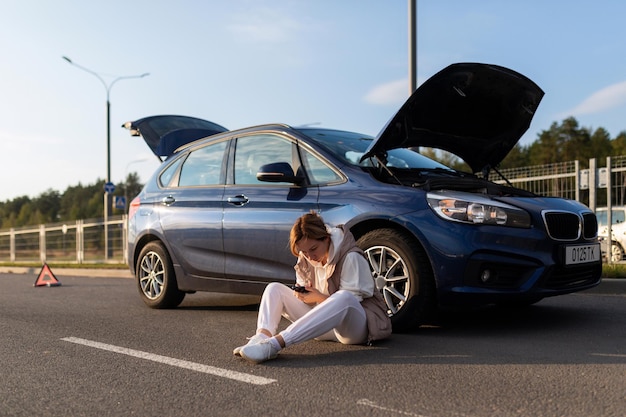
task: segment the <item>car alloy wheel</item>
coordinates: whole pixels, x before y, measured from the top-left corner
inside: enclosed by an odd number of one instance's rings
[[[434,281],[432,269],[424,252],[420,245],[406,234],[392,229],[377,229],[364,234],[358,241],[358,245],[363,249],[368,260],[377,289],[381,291],[387,305],[389,314],[395,331],[409,331],[419,326],[435,309],[435,302]]]
[[[139,291],[144,302],[149,306],[153,308],[172,308],[178,306],[186,294],[178,290],[174,271],[171,260],[163,245],[159,242],[149,242],[142,250],[139,256],[136,271],[136,277]]]

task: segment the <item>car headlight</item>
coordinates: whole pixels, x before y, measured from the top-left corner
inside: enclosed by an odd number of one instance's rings
[[[427,200],[429,205],[437,215],[446,220],[473,224],[496,225],[512,227],[527,228],[531,227],[531,220],[529,214],[525,211],[516,207],[500,202],[491,200],[483,197],[465,193],[445,192],[431,192],[427,194]]]

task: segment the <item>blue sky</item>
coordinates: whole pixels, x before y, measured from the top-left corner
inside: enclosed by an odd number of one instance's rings
[[[116,77],[151,73],[148,77],[118,81],[110,90],[112,181],[121,182],[129,172],[138,172],[144,182],[159,164],[143,143],[120,127],[124,122],[155,114],[183,114],[207,119],[232,129],[269,122],[319,125],[375,135],[408,97],[408,0],[281,0],[181,0],[177,2],[158,0],[3,0],[0,12],[0,138],[5,150],[0,170],[0,202],[26,195],[33,198],[50,189],[62,192],[69,186],[91,184],[106,177],[106,89],[96,77],[67,63],[63,56],[100,74],[108,84]],[[626,37],[623,33],[626,3],[621,0],[569,1],[517,1],[417,0],[417,84],[454,62],[484,62],[507,66],[533,79],[546,93],[527,134],[521,140],[525,144],[536,140],[538,133],[572,115],[586,128],[605,127],[613,137],[626,129]]]

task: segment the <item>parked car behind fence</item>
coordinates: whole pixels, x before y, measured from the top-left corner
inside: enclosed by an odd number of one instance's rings
[[[612,236],[609,249],[608,209],[606,207],[598,208],[596,214],[598,221],[598,234],[599,238],[602,243],[603,254],[606,259],[609,255],[611,262],[620,262],[624,260],[626,244],[626,206],[612,206],[611,211]]]

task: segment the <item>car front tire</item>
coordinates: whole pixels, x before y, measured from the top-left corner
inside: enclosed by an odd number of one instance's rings
[[[174,270],[170,256],[161,242],[149,242],[141,251],[138,260],[135,274],[140,295],[145,304],[152,308],[158,309],[175,308],[181,303],[186,294],[178,289]]]
[[[370,265],[377,289],[381,291],[387,305],[392,322],[394,331],[399,332],[409,331],[417,328],[433,313],[436,307],[436,297],[433,272],[429,261],[423,249],[416,241],[406,234],[392,229],[377,229],[364,234],[357,242],[358,246],[363,249]]]

